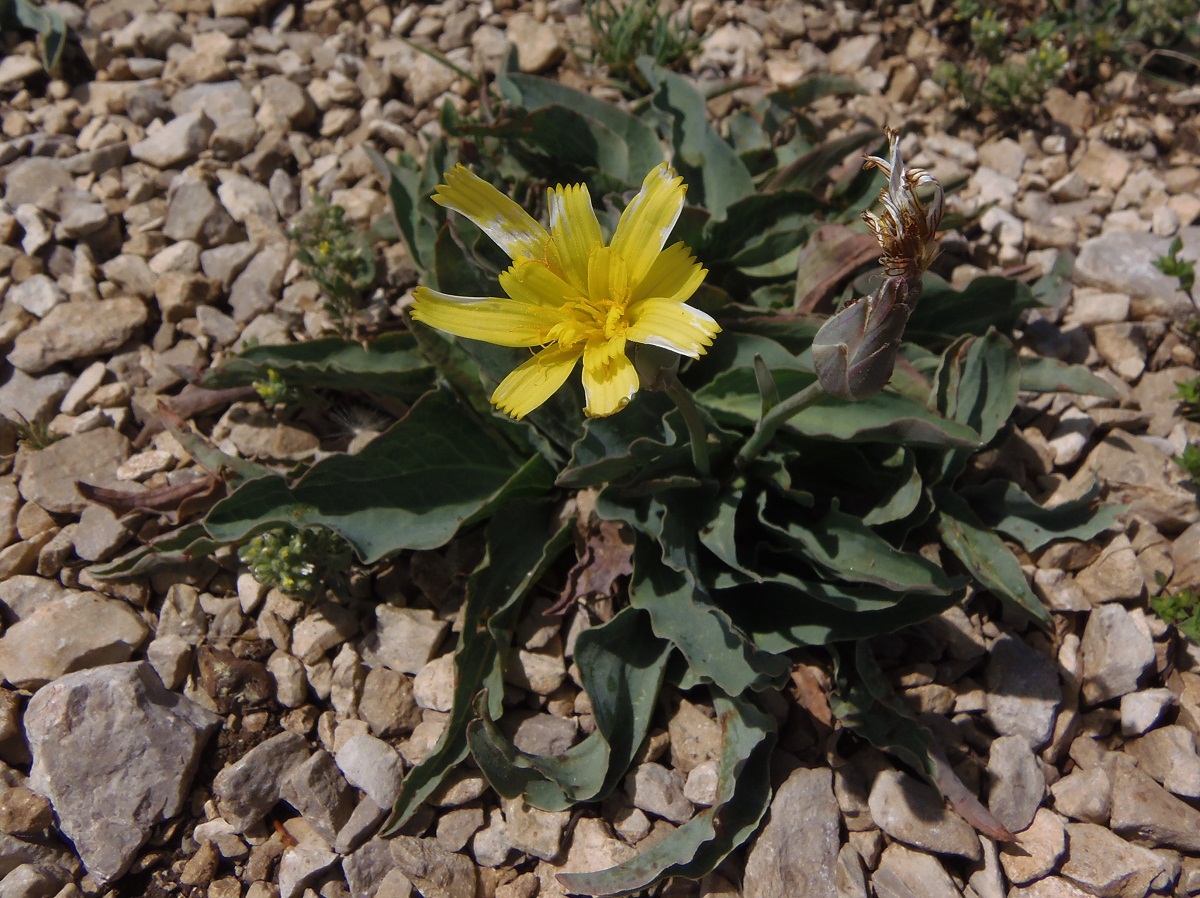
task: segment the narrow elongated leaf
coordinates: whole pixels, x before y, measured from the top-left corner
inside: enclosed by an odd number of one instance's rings
[[[722,607],[728,608],[737,626],[749,634],[756,645],[765,651],[781,654],[800,647],[866,639],[893,632],[931,618],[962,600],[965,591],[960,589],[946,596],[890,593],[878,587],[824,583],[816,581],[789,583],[781,575],[778,580],[723,589],[715,593]]]
[[[727,613],[715,603],[693,570],[694,562],[683,545],[657,547],[639,535],[635,552],[634,574],[629,587],[631,605],[649,612],[654,631],[658,636],[670,640],[684,655],[695,672],[725,690],[739,694],[748,689],[761,689],[783,676],[789,667],[787,660],[762,651],[736,627]]]
[[[211,555],[225,544],[211,538],[200,524],[192,524],[162,536],[104,565],[92,568],[94,575],[103,578],[115,578],[130,577],[181,564]]]
[[[618,138],[626,149],[625,166],[619,170],[612,170],[607,173],[624,179],[629,187],[636,186],[650,169],[665,159],[662,147],[655,132],[637,117],[614,105],[598,99],[590,94],[542,77],[516,72],[508,72],[498,82],[510,102],[530,110],[538,110],[552,106],[572,110],[603,127]]]
[[[1034,392],[1068,392],[1114,399],[1119,396],[1114,387],[1091,372],[1086,366],[1069,364],[1050,357],[1034,357],[1020,359],[1020,390]]]
[[[705,99],[687,78],[658,66],[638,66],[655,91],[652,101],[655,108],[668,115],[673,121],[670,138],[675,150],[674,159],[677,170],[686,180],[693,200],[709,209],[714,218],[722,218],[730,205],[754,192],[753,179],[734,149],[719,135],[709,122]]]
[[[982,524],[1005,533],[1032,553],[1059,539],[1089,540],[1106,531],[1115,524],[1124,507],[1119,505],[1097,506],[1101,490],[1098,482],[1084,495],[1050,508],[1042,507],[1014,483],[1002,481],[992,481],[982,485],[969,487],[962,492]]]
[[[540,456],[523,462],[481,429],[476,418],[446,390],[425,395],[404,418],[354,456],[334,456],[317,463],[293,485],[278,475],[248,481],[211,510],[204,524],[214,538],[228,542],[238,541],[254,531],[275,524],[329,527],[350,542],[367,564],[404,548],[432,548],[445,544],[463,525],[486,516],[500,501],[545,493],[553,473]]]
[[[714,869],[757,829],[770,802],[769,758],[775,739],[774,720],[743,697],[731,698],[715,695],[714,703],[723,732],[722,754],[719,760],[717,794],[713,806],[705,809],[654,846],[623,864],[593,873],[559,874],[558,879],[570,893],[593,896],[625,895],[642,889],[667,876],[698,878]]]
[[[820,521],[810,524],[783,518],[779,509],[773,509],[764,496],[760,509],[760,520],[785,541],[789,541],[804,552],[805,558],[831,576],[848,582],[871,584],[901,593],[915,593],[944,596],[954,590],[954,585],[939,567],[919,555],[898,550],[864,524],[861,519],[832,508]]]
[[[455,654],[456,679],[452,709],[439,740],[430,755],[407,774],[396,803],[383,830],[384,836],[396,832],[409,820],[420,804],[438,787],[447,772],[467,756],[466,726],[474,714],[474,699],[490,678],[494,684],[499,678],[499,668],[525,598],[531,588],[570,542],[571,522],[555,527],[553,503],[512,503],[488,525],[486,556],[468,580],[463,615],[465,622]],[[495,634],[502,634],[503,645],[499,644]]]
[[[982,335],[992,326],[1002,331],[1010,330],[1023,310],[1043,305],[1027,286],[1014,279],[991,276],[978,277],[961,291],[955,290],[940,278],[927,274],[924,279],[923,294],[909,321],[906,337],[917,342],[944,340],[946,336],[955,337],[965,333]]]
[[[971,574],[999,598],[1015,608],[1045,624],[1050,622],[1049,612],[1031,589],[1017,559],[999,537],[979,521],[965,500],[948,489],[938,488],[934,497],[938,511],[937,526],[944,542],[960,560]]]
[[[367,145],[366,152],[380,174],[386,181],[391,208],[399,231],[404,239],[413,260],[422,271],[427,273],[433,268],[436,227],[431,219],[426,218],[422,208],[432,188],[422,177],[422,170],[428,172],[429,166],[420,167],[414,160],[402,154],[397,162],[391,162]]]
[[[918,723],[907,706],[895,694],[875,659],[866,640],[856,643],[853,661],[844,664],[837,651],[833,652],[837,687],[830,697],[830,708],[841,723],[879,749],[893,754],[920,773],[952,803],[956,811],[980,832],[994,839],[1006,841],[1016,838],[965,787],[954,772],[928,729]]]
[[[1015,407],[1019,390],[1020,363],[1010,341],[994,330],[989,330],[983,337],[964,337],[948,349],[935,379],[937,408],[947,417],[971,427],[978,432],[984,444],[989,442],[1007,422]]]
[[[789,421],[784,428],[812,438],[846,441],[881,441],[913,445],[978,447],[979,435],[969,426],[942,416],[921,403],[900,394],[885,391],[861,402],[845,402],[830,396],[822,398]],[[696,398],[712,411],[717,422],[750,427],[757,421],[761,406],[752,362],[746,367],[725,371],[696,391]],[[795,370],[773,370],[781,396],[789,396],[812,383],[815,378]]]
[[[494,789],[506,798],[522,795],[530,805],[552,811],[567,809],[575,803],[603,799],[625,775],[648,730],[672,646],[652,634],[645,615],[628,607],[607,623],[584,631],[576,643],[575,660],[594,710],[596,729],[588,738],[556,757],[531,755],[515,748],[484,712],[468,726],[468,737],[474,757]]]
[[[365,344],[333,338],[293,344],[250,347],[207,374],[203,380],[203,386],[219,389],[250,384],[265,377],[268,370],[275,370],[288,386],[362,393],[412,402],[429,390],[433,381],[433,369],[421,354],[415,337],[410,333],[395,333],[382,336]]]

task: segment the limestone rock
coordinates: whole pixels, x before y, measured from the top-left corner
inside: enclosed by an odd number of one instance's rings
[[[131,146],[130,153],[134,158],[160,169],[168,169],[194,160],[207,145],[214,127],[213,123],[203,112],[195,111],[178,116],[161,128]]]
[[[988,767],[991,784],[989,791],[989,809],[998,820],[1012,832],[1021,832],[1030,825],[1045,793],[1045,778],[1027,742],[1021,736],[1006,736],[995,740],[991,746]]]
[[[20,493],[29,502],[33,502],[50,512],[81,514],[88,504],[74,487],[77,480],[98,486],[110,486],[116,483],[115,471],[129,454],[129,441],[119,432],[109,429],[99,429],[67,437],[33,454],[24,468],[19,484]]]
[[[234,828],[235,832],[244,832],[267,815],[280,798],[282,783],[292,769],[305,762],[311,754],[303,737],[285,731],[257,745],[235,762],[225,767],[214,780],[213,791],[219,812]]]
[[[884,832],[895,839],[935,853],[955,855],[975,860],[981,857],[979,840],[970,824],[946,808],[941,797],[931,788],[904,773],[893,770],[883,770],[877,776],[871,790],[869,804],[873,819]]]
[[[1089,617],[1082,641],[1083,667],[1083,696],[1088,703],[1093,704],[1120,697],[1137,689],[1139,679],[1155,663],[1155,652],[1152,640],[1134,622],[1128,611],[1121,605],[1109,604],[1095,608]]]
[[[1068,857],[1061,870],[1063,876],[1087,892],[1100,898],[1145,898],[1151,882],[1165,870],[1164,861],[1149,850],[1130,844],[1104,827],[1093,824],[1077,823],[1067,825],[1068,839]]]
[[[988,692],[987,718],[1000,735],[1021,735],[1036,751],[1050,740],[1062,694],[1055,663],[1014,636],[1006,635],[996,641],[992,648],[985,673]]]
[[[29,374],[39,373],[60,362],[86,358],[113,351],[130,339],[147,320],[147,311],[143,302],[135,297],[118,296],[108,300],[75,300],[54,306],[41,321],[19,334],[7,359],[12,365]]]
[[[20,688],[35,689],[68,673],[86,668],[117,664],[128,660],[149,634],[147,626],[129,604],[94,593],[63,590],[52,599],[23,616],[0,637],[0,673],[6,681]]]
[[[33,760],[29,786],[50,798],[63,833],[70,838],[91,875],[101,884],[111,882],[125,871],[156,825],[182,811],[204,744],[221,721],[215,715],[187,699],[166,690],[148,663],[134,662],[95,668],[68,675],[41,689],[29,703],[24,720]]]
[[[835,862],[838,856],[840,823],[838,806],[834,796],[830,769],[801,769],[793,772],[775,794],[767,822],[747,855],[743,893],[746,898],[772,898],[786,895],[837,898]]]

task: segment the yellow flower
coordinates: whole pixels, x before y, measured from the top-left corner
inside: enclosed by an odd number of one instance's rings
[[[446,174],[433,199],[469,218],[514,260],[498,280],[507,297],[457,297],[420,286],[414,294],[413,319],[455,335],[511,347],[541,347],[539,351],[504,378],[492,395],[492,403],[518,420],[540,406],[565,382],[578,361],[582,361],[587,416],[608,416],[625,407],[638,389],[640,380],[627,353],[627,343],[650,344],[693,358],[703,355],[720,328],[710,316],[686,304],[707,273],[682,242],[663,249],[683,206],[686,187],[665,162],[651,171],[622,215],[610,243],[606,246],[585,185],[559,186],[548,191],[549,232],[511,200],[460,164]]]
[[[883,251],[881,261],[888,276],[904,276],[911,287],[937,256],[936,235],[943,213],[944,194],[941,185],[925,170],[907,168],[900,154],[898,131],[888,131],[890,160],[868,155],[864,168],[879,168],[888,179],[888,185],[881,191],[880,200],[885,208],[881,215],[865,211],[862,217],[875,234]],[[921,187],[932,187],[932,195],[927,205],[918,198],[916,190]]]

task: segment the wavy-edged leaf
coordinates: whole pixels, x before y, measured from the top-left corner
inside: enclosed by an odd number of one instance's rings
[[[109,562],[92,568],[92,573],[103,579],[118,579],[122,577],[132,577],[207,557],[225,545],[209,536],[200,524],[191,524],[163,535]]]
[[[843,513],[834,506],[821,519],[810,524],[786,517],[768,501],[765,493],[760,503],[760,521],[785,543],[791,543],[802,552],[805,559],[830,576],[851,583],[861,583],[878,586],[900,593],[916,593],[939,596],[949,595],[956,586],[938,566],[919,555],[896,549],[862,522],[861,518]]]
[[[1032,392],[1068,392],[1111,399],[1118,398],[1117,389],[1082,365],[1068,364],[1054,357],[1020,358],[1020,390]]]
[[[399,550],[442,546],[464,525],[484,517],[502,502],[543,494],[549,489],[553,473],[541,456],[522,461],[480,427],[478,419],[447,391],[435,391],[420,399],[405,417],[355,455],[333,456],[315,464],[294,485],[277,475],[248,481],[212,509],[204,524],[215,539],[232,543],[273,524],[329,527],[352,544],[366,564]]]
[[[390,835],[402,827],[426,798],[438,787],[447,772],[467,756],[467,725],[473,716],[475,696],[490,682],[493,701],[498,705],[503,690],[500,668],[524,600],[530,590],[570,542],[571,523],[556,524],[553,503],[516,502],[506,506],[502,517],[494,518],[487,528],[485,557],[467,581],[463,618],[465,622],[455,654],[456,678],[452,708],[442,733],[431,754],[408,773],[382,835]]]
[[[421,353],[416,338],[410,333],[393,333],[362,343],[330,338],[301,343],[252,346],[206,375],[202,383],[207,387],[222,388],[248,385],[265,377],[268,370],[275,370],[289,387],[355,392],[412,402],[429,390],[433,383],[434,370]]]
[[[919,342],[931,340],[937,342],[967,334],[983,335],[990,328],[994,327],[1002,331],[1010,330],[1023,310],[1040,307],[1042,303],[1027,286],[1014,279],[995,276],[978,277],[959,292],[943,280],[927,273],[924,280],[922,296],[911,316],[906,331],[907,338]]]
[[[948,489],[940,488],[935,491],[934,499],[937,509],[937,526],[944,542],[974,577],[1000,599],[1045,625],[1051,621],[1050,614],[1031,589],[1017,559],[1000,538],[980,522],[964,499]]]
[[[640,184],[646,173],[664,159],[663,149],[654,130],[639,119],[622,109],[579,90],[539,76],[508,71],[498,81],[509,102],[534,112],[556,106],[559,110],[570,110],[597,124],[620,141],[624,149],[624,163],[621,168],[605,169],[606,174],[620,178],[630,187]]]
[[[655,91],[651,101],[654,108],[668,116],[672,122],[670,139],[675,151],[674,160],[676,168],[688,184],[692,200],[709,209],[714,218],[722,218],[733,203],[754,193],[753,179],[734,149],[718,134],[709,121],[706,101],[689,79],[661,67],[650,65],[638,66]]]
[[[521,794],[530,805],[549,811],[563,810],[579,802],[603,799],[623,777],[647,734],[672,646],[652,634],[645,614],[627,607],[609,622],[583,631],[577,640],[574,659],[580,670],[584,689],[592,701],[596,731],[558,757],[530,755],[515,748],[484,711],[469,725],[468,734],[472,754],[497,793],[513,799]]]
[[[629,587],[630,605],[648,612],[655,635],[670,641],[680,650],[696,673],[731,694],[739,694],[748,689],[761,689],[787,674],[788,661],[762,651],[733,624],[727,612],[715,603],[699,570],[697,525],[707,513],[695,505],[697,495],[708,495],[696,490],[662,489],[649,496],[633,500],[615,495],[612,488],[602,491],[597,500],[597,513],[604,519],[626,521],[635,531],[634,571]]]
[[[1048,508],[1040,505],[1014,483],[1003,481],[992,481],[985,484],[970,487],[961,491],[982,524],[1006,534],[1032,553],[1057,540],[1068,539],[1087,541],[1104,532],[1115,524],[1124,507],[1120,505],[1099,505],[1101,487],[1097,482],[1082,496]]]
[[[558,879],[570,893],[593,896],[625,895],[643,889],[667,876],[698,878],[714,869],[757,829],[770,802],[769,758],[775,739],[774,720],[743,697],[731,698],[715,694],[714,703],[723,732],[722,752],[718,764],[717,794],[713,806],[700,812],[651,848],[620,865],[592,873],[559,874]]]

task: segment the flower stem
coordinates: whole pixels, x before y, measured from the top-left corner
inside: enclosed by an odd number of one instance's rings
[[[742,470],[762,453],[776,432],[782,425],[826,395],[819,382],[815,380],[811,385],[777,404],[761,419],[754,432],[744,445],[735,460],[735,466]]]
[[[710,467],[707,440],[707,429],[700,410],[690,392],[681,383],[673,373],[664,377],[663,389],[673,401],[680,412],[688,431],[693,462],[699,474],[706,478],[710,476]]]

